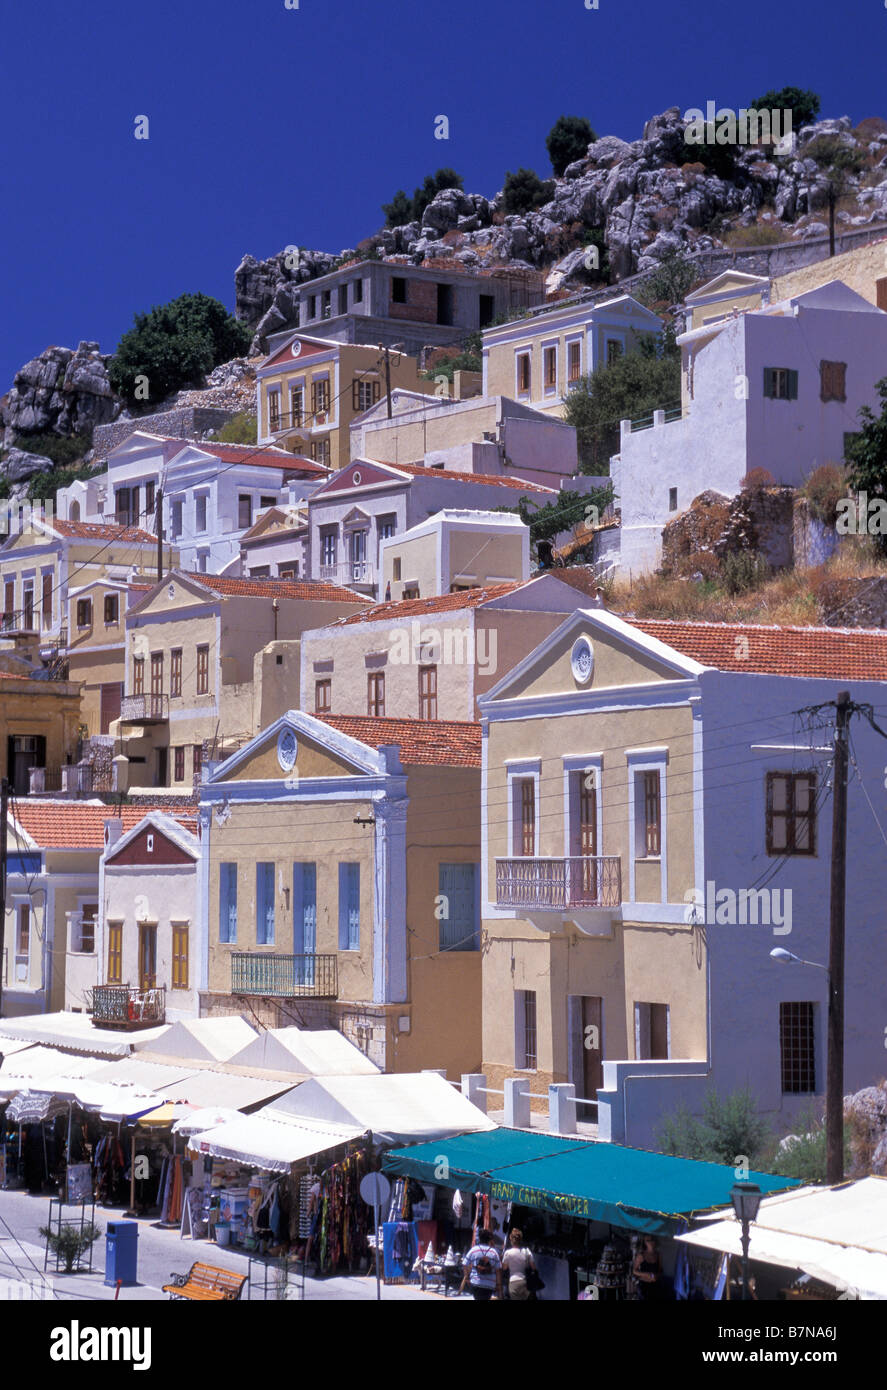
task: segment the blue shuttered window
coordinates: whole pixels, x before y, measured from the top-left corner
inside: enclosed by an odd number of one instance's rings
[[[273,945],[275,934],[274,907],[274,863],[260,863],[256,867],[256,940],[258,945]]]
[[[339,925],[338,944],[340,950],[359,950],[360,910],[359,906],[360,890],[360,866],[356,863],[339,863]]]
[[[223,861],[220,865],[219,905],[219,940],[223,943],[237,943],[237,864]]]
[[[439,922],[439,949],[444,950],[478,950],[480,945],[480,922],[477,865],[470,863],[439,863],[438,912]]]
[[[293,929],[294,933],[293,950],[294,956],[306,958],[297,961],[295,965],[297,984],[314,985],[315,962],[313,958],[316,952],[316,864],[306,862],[293,864]]]

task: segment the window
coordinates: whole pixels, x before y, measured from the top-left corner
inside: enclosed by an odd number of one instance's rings
[[[170,695],[178,697],[182,696],[182,649],[172,649],[170,653],[171,662],[170,681]]]
[[[24,584],[23,591],[23,628],[30,630],[34,628],[34,590],[33,583],[29,581]],[[90,614],[89,621],[87,625],[91,625],[91,600],[86,600],[90,605]]]
[[[339,926],[338,945],[340,950],[358,950],[360,945],[360,865],[356,863],[339,863]]]
[[[130,488],[126,487],[117,489],[115,493],[115,519],[118,525],[126,526],[133,524],[132,509],[132,494]],[[135,489],[136,497],[139,489]]]
[[[331,713],[331,679],[319,680],[315,682],[315,713],[320,714]]]
[[[219,942],[231,944],[237,942],[237,864],[230,862],[222,862],[219,866]]]
[[[347,283],[338,287],[338,310],[339,314],[343,314],[347,313],[348,305],[348,294]]]
[[[80,909],[79,952],[92,955],[95,949],[95,928],[98,912],[98,903],[83,904]]]
[[[209,693],[209,645],[199,645],[196,651],[197,662],[196,675],[196,691],[197,695]]]
[[[669,1006],[661,1003],[635,1002],[635,1054],[637,1060],[667,1060],[670,1054],[669,1037]]]
[[[322,464],[327,467],[330,467],[331,449],[329,437],[311,440],[311,447],[310,451],[312,460]]]
[[[29,958],[30,940],[30,904],[22,904],[17,907],[16,918],[17,927],[16,934],[16,960],[25,962]]]
[[[431,720],[437,719],[437,666],[433,665],[419,666],[419,718]]]
[[[672,486],[669,490],[669,511],[676,511],[678,504],[678,489]]]
[[[317,316],[317,296],[315,295],[310,297],[310,319],[315,319]]]
[[[311,862],[293,864],[293,928],[294,954],[298,956],[313,957],[316,951],[316,865]],[[296,983],[314,984],[314,959],[300,961],[297,967]]]
[[[81,599],[77,601],[76,610],[76,620],[78,629],[86,629],[92,626],[92,599]]]
[[[332,313],[331,304],[331,290],[326,290],[322,292],[322,299],[321,303],[323,319],[329,319]]]
[[[635,854],[637,858],[656,857],[661,853],[661,817],[660,772],[654,769],[636,773],[636,835]]]
[[[379,516],[377,520],[378,536],[380,540],[391,538],[396,534],[396,514],[385,514]]]
[[[515,837],[517,853],[522,857],[531,857],[535,855],[535,781],[531,778],[520,778],[515,780],[515,791],[516,801],[515,810],[518,833]]]
[[[568,344],[568,378],[571,383],[579,380],[581,375],[581,341],[575,341]]]
[[[133,658],[133,694],[140,695],[144,693],[145,659],[141,655]]]
[[[846,402],[846,364],[841,362],[835,362],[823,360],[820,364],[821,382],[821,402],[827,402],[831,401]]]
[[[42,574],[42,617],[44,630],[50,628],[52,624],[53,612],[53,573],[49,571]]]
[[[399,582],[401,579],[401,557],[393,557],[392,562],[392,577],[395,582]]]
[[[420,589],[418,583],[414,582],[403,586],[402,597],[404,600],[411,599],[418,599],[420,596]]]
[[[816,774],[808,772],[790,773],[771,772],[766,775],[766,824],[767,854],[772,855],[816,855],[815,814]]]
[[[354,380],[353,385],[353,410],[360,412],[368,409],[380,399],[380,382],[376,380]]]
[[[391,283],[391,298],[393,303],[400,304],[407,304],[407,282],[405,278],[399,277],[393,277]]]
[[[195,528],[197,532],[205,532],[207,528],[207,498],[205,494],[200,494],[195,499]]]
[[[479,882],[478,865],[471,863],[440,863],[438,890],[439,950],[477,951],[480,947],[480,919],[478,886]]]
[[[481,294],[479,297],[479,328],[489,327],[492,323],[495,315],[495,300],[494,296]]]
[[[6,623],[11,623],[14,616],[15,608],[15,580],[6,580],[4,583],[4,611],[3,615]]]
[[[334,566],[336,562],[337,540],[337,534],[335,530],[321,531],[321,564],[326,567]]]
[[[147,520],[151,520],[155,518],[156,508],[156,501],[155,482],[145,482],[145,515]]]
[[[606,343],[606,361],[608,366],[620,358],[624,352],[624,348],[622,343],[615,339],[608,339]]]
[[[238,497],[238,525],[239,529],[246,529],[250,527],[252,523],[252,497],[248,494],[240,494]]]
[[[115,593],[113,594],[106,594],[104,598],[104,623],[106,627],[111,626],[117,626],[119,622],[119,595]]]
[[[816,1093],[815,1062],[814,1004],[809,1001],[779,1003],[780,1054],[781,1064],[781,1087],[784,1094]]]
[[[173,539],[181,536],[183,531],[183,504],[181,500],[174,500],[171,506],[171,527]]]
[[[278,572],[278,577],[282,579],[297,579],[299,575],[299,561],[294,561],[287,565],[280,565]]]
[[[353,295],[352,293],[353,302],[357,303],[363,301],[363,282],[361,278],[353,282]]]
[[[122,982],[122,945],[123,921],[110,921],[108,925],[108,950],[107,983],[112,984],[118,984]]]
[[[384,717],[385,713],[385,673],[369,673],[368,678],[368,705],[367,712],[369,716]]]
[[[517,374],[517,388],[519,393],[525,394],[529,393],[531,385],[531,358],[529,353],[519,353],[516,358]]]
[[[296,426],[301,425],[304,405],[303,387],[300,385],[290,387],[290,395],[291,425]]]
[[[798,371],[786,368],[765,368],[763,370],[763,393],[765,398],[790,400],[797,399],[798,391]]]
[[[275,432],[281,428],[281,409],[280,411],[281,398],[279,389],[268,392],[269,416],[270,431]]]
[[[192,775],[195,783],[199,783],[201,779],[202,769],[202,744],[196,744],[192,746]]]
[[[275,907],[274,884],[275,864],[268,862],[261,862],[256,864],[256,937],[257,945],[273,945],[275,937]]]
[[[328,413],[330,407],[330,386],[328,378],[323,378],[312,382],[312,410],[315,415]]]
[[[176,781],[180,781],[184,780],[185,759],[185,746],[176,746],[174,749],[174,777]]]
[[[536,995],[535,991],[520,990],[515,992],[515,1067],[524,1070],[535,1070],[537,1066],[537,1026]]]
[[[188,990],[189,964],[189,932],[188,923],[173,923],[172,924],[172,977],[171,984],[173,989]]]
[[[151,654],[151,696],[163,695],[163,678],[164,656],[163,652],[156,652]]]
[[[546,390],[555,390],[557,382],[557,351],[555,346],[547,347],[543,350],[543,377]]]

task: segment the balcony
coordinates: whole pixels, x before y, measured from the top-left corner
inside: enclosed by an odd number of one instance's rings
[[[92,992],[93,1001],[92,1022],[96,1027],[115,1028],[131,1031],[165,1023],[165,987],[143,989],[133,988],[127,985],[96,985]]]
[[[4,612],[0,618],[0,635],[11,637],[36,635],[39,631],[39,616],[33,608],[25,608],[24,610],[12,612]]]
[[[268,952],[234,952],[231,956],[231,993],[290,998],[310,997],[336,999],[338,991],[336,955],[280,955]]]
[[[347,586],[360,585],[374,588],[376,582],[375,567],[372,562],[363,560],[354,560],[320,566],[320,579]]]
[[[120,722],[125,723],[146,725],[167,722],[169,715],[169,697],[165,694],[140,694],[124,696],[121,702]]]
[[[557,858],[516,858],[496,860],[496,906],[500,908],[520,908],[535,912],[564,912],[573,909],[584,911],[619,907],[622,901],[621,878],[621,861],[619,856],[577,856]]]

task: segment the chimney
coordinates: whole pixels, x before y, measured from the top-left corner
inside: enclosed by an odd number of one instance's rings
[[[106,851],[112,847],[122,837],[122,819],[119,817],[115,817],[104,820],[104,843]]]

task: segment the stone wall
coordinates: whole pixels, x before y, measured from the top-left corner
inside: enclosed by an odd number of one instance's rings
[[[834,525],[829,526],[811,515],[808,502],[804,497],[796,496],[794,504],[793,529],[793,544],[794,564],[796,569],[807,569],[814,568],[826,562],[838,547],[840,538]]]
[[[887,628],[887,577],[865,577],[829,580],[818,587],[817,596],[822,612],[822,622],[828,626],[846,628]]]
[[[204,437],[207,431],[219,429],[234,417],[236,411],[215,407],[179,406],[169,410],[146,416],[118,420],[112,423],[97,426],[93,435],[93,445],[96,461],[104,460],[113,449],[120,446],[136,429],[163,436],[197,441]]]

